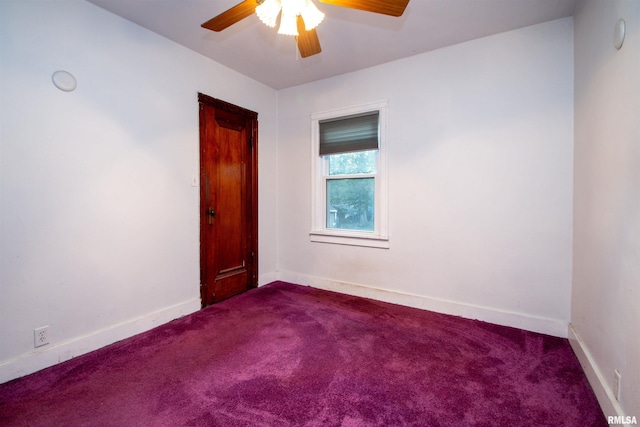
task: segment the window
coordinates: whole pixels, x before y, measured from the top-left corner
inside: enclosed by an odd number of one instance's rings
[[[387,187],[387,161],[386,138],[387,103],[384,101],[312,115],[312,229],[310,235],[312,241],[375,247],[388,248]]]

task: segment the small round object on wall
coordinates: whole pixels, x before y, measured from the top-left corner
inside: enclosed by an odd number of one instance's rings
[[[617,22],[615,26],[614,35],[614,45],[617,50],[620,50],[624,42],[625,37],[626,33],[626,24],[624,19],[620,18]]]
[[[74,76],[70,73],[66,71],[62,70],[57,70],[52,75],[52,81],[55,86],[59,89],[66,92],[70,92],[76,89],[77,85],[77,82]]]

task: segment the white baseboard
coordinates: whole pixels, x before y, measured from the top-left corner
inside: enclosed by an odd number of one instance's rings
[[[613,394],[604,377],[601,370],[593,358],[588,348],[572,324],[569,324],[569,341],[580,363],[602,409],[604,413],[605,417],[612,416],[624,416],[623,410]]]
[[[309,286],[372,299],[461,317],[483,321],[504,326],[508,326],[563,338],[567,338],[568,330],[568,321],[535,316],[523,313],[511,312],[494,308],[468,304],[386,289],[376,288],[358,284],[342,282],[284,271],[278,271],[278,280]]]
[[[272,271],[274,272],[269,272],[264,274],[260,274],[259,277],[258,286],[262,286],[275,281],[279,280],[277,271]]]
[[[196,298],[117,324],[104,328],[83,336],[77,337],[67,341],[39,348],[32,352],[4,361],[0,362],[0,384],[35,372],[92,351],[121,340],[146,331],[180,317],[193,313],[201,308],[201,299]]]

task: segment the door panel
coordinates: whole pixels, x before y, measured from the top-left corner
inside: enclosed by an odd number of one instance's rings
[[[204,306],[257,286],[257,197],[257,114],[200,94],[200,121],[201,139],[200,143],[201,177],[201,297]]]

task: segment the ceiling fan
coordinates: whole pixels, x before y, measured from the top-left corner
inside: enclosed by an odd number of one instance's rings
[[[201,25],[203,28],[219,32],[247,17],[255,12],[261,20],[268,26],[275,27],[277,18],[280,13],[280,27],[278,31],[280,34],[295,35],[302,59],[320,53],[321,49],[318,37],[315,29],[325,16],[318,10],[311,0],[245,0]],[[398,17],[402,15],[407,5],[410,0],[319,0],[321,3],[366,11]]]

